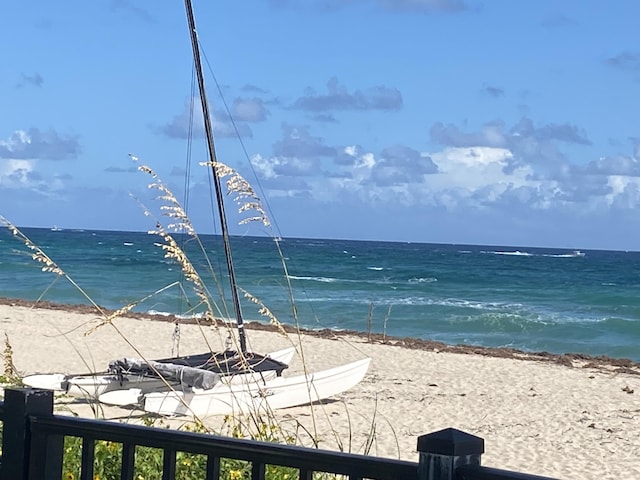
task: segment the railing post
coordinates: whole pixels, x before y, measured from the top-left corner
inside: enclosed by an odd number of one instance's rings
[[[0,465],[0,480],[12,480],[27,479],[28,475],[30,455],[36,455],[41,454],[44,458],[44,452],[30,452],[30,443],[31,437],[28,419],[28,415],[53,415],[53,391],[37,390],[29,388],[7,388],[4,394],[4,414],[2,448],[2,461]]]
[[[442,430],[418,437],[417,448],[419,453],[418,480],[456,480],[455,471],[458,466],[465,465],[480,465],[482,452],[484,454],[484,439],[452,428]]]

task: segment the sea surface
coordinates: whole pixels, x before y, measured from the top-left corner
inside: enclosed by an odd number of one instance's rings
[[[547,248],[407,243],[286,238],[278,242],[266,237],[232,237],[231,242],[239,287],[255,296],[282,322],[313,329],[330,328],[433,340],[451,344],[466,344],[490,347],[509,347],[531,352],[574,353],[640,360],[640,252],[605,251],[575,251]],[[67,279],[42,270],[42,264],[32,260],[32,252],[4,226],[0,230],[0,297],[48,301],[66,304],[88,304],[87,296],[103,307],[116,309],[133,302],[137,312],[168,313],[188,316],[201,312],[191,284],[184,280],[179,264],[165,256],[159,237],[141,232],[59,230],[26,228],[20,230],[43,251],[81,288],[74,287]],[[194,241],[175,236],[202,277],[221,315],[230,317],[229,291],[222,246],[218,236],[201,236],[206,258]],[[257,312],[259,307],[243,298],[243,314],[246,320],[268,321]],[[292,296],[297,310],[297,321],[290,303]],[[289,277],[283,272],[283,257]]]

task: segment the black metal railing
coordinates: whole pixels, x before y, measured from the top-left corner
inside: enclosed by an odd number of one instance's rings
[[[104,441],[120,444],[120,480],[134,480],[136,447],[156,448],[162,451],[162,480],[175,480],[179,452],[204,456],[206,460],[205,480],[219,480],[223,459],[240,460],[251,464],[251,480],[265,480],[268,466],[281,466],[297,470],[299,480],[312,480],[317,473],[345,476],[350,480],[397,480],[549,480],[548,478],[489,468],[480,466],[480,458],[484,450],[484,439],[453,429],[448,429],[421,436],[418,440],[419,462],[412,462],[219,436],[53,414],[53,392],[29,389],[6,389],[4,402],[0,404],[0,418],[3,422],[2,457],[0,463],[0,480],[60,480],[62,477],[65,437],[77,437],[81,439],[80,480],[94,480],[95,442]]]

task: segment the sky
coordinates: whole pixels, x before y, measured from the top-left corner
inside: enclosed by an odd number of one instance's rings
[[[250,2],[193,0],[218,159],[245,176],[268,209],[277,236],[592,249],[640,250],[640,46],[637,20],[640,16],[640,2],[581,0],[266,0]],[[156,223],[143,212],[153,196],[148,175],[139,172],[129,153],[153,169],[183,204],[199,233],[218,232],[211,219],[208,169],[198,164],[207,160],[197,89],[193,90],[193,60],[184,6],[181,0],[68,0],[64,2],[25,0],[2,5],[0,36],[0,214],[17,226],[146,231]],[[232,234],[263,234],[265,229],[238,225],[235,205],[227,204]]]

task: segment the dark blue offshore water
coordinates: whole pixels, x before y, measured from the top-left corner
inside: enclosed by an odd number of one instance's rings
[[[280,244],[286,263],[300,325],[309,328],[328,328],[385,333],[391,336],[422,338],[453,344],[466,344],[558,353],[582,353],[640,360],[640,252],[605,251],[570,251],[539,248],[376,242],[286,238]],[[89,303],[87,296],[100,306],[117,309],[131,302],[139,302],[133,311],[170,313],[190,315],[201,310],[190,283],[184,281],[179,264],[165,257],[158,236],[135,232],[21,229],[39,247],[81,288],[76,288],[65,278],[41,270],[42,265],[31,258],[32,252],[6,228],[0,228],[0,297],[50,301],[67,304]],[[261,300],[282,323],[294,323],[289,291],[275,240],[265,237],[232,237],[231,243],[239,286]],[[220,239],[214,235],[201,237],[215,275],[220,281],[224,302],[203,255],[194,242],[184,243],[176,236],[205,282],[218,310],[215,314],[232,317],[224,256]],[[243,312],[245,319],[266,321],[255,305],[243,299]]]

